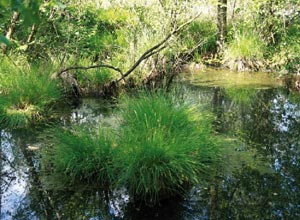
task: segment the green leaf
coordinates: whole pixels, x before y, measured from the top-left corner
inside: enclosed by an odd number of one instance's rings
[[[0,43],[2,43],[6,45],[9,45],[10,41],[5,37],[6,36],[0,35]]]

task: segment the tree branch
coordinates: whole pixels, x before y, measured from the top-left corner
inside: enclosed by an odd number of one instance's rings
[[[118,82],[119,82],[132,73],[139,65],[142,61],[159,52],[165,48],[167,46],[163,44],[170,40],[169,39],[189,24],[193,22],[194,20],[200,16],[200,14],[199,12],[196,16],[184,23],[175,29],[170,33],[160,42],[152,47],[142,54],[138,60],[124,73],[122,77],[115,81]]]
[[[96,68],[106,68],[111,69],[120,73],[121,77],[118,79],[113,81],[113,83],[117,83],[124,79],[129,75],[146,59],[153,55],[158,53],[167,47],[166,43],[171,39],[171,37],[175,35],[189,24],[193,22],[194,20],[200,16],[200,12],[198,14],[178,27],[171,31],[165,38],[155,45],[143,53],[137,61],[123,74],[122,70],[116,67],[106,64],[102,64],[90,66],[77,66],[69,67],[59,71],[54,75],[58,78],[61,74],[70,70],[76,70],[81,69],[86,70]]]
[[[115,71],[120,73],[123,78],[123,72],[118,68],[111,65],[105,64],[98,64],[100,65],[84,66],[75,66],[69,67],[59,71],[56,73],[56,77],[59,77],[62,73],[72,70],[79,70],[77,69],[87,70],[97,68],[106,68],[111,69]]]

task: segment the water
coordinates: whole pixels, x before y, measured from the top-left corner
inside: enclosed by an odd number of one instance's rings
[[[280,80],[271,78],[266,74],[240,74],[218,71],[206,70],[206,73],[185,74],[183,88],[188,88],[188,95],[195,103],[200,103],[215,114],[216,118],[214,124],[216,131],[225,138],[226,154],[224,166],[220,168],[217,177],[209,183],[204,183],[193,188],[185,199],[174,199],[170,201],[163,201],[160,207],[149,207],[133,206],[128,195],[122,190],[115,192],[108,197],[105,193],[93,186],[80,185],[61,189],[48,186],[40,171],[40,163],[39,148],[43,147],[42,139],[36,138],[43,132],[43,128],[33,128],[21,131],[1,131],[1,192],[0,196],[1,204],[1,219],[103,219],[146,220],[150,219],[173,220],[230,219],[300,219],[300,95],[284,87]],[[102,123],[108,126],[114,126],[116,120],[112,113],[113,106],[98,100],[86,99],[79,108],[74,109],[66,116],[62,117],[62,124],[77,123],[88,123],[92,125]]]

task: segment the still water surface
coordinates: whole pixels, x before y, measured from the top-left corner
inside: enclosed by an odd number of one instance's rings
[[[123,191],[113,192],[113,196],[108,197],[94,187],[86,186],[69,187],[62,189],[50,187],[40,173],[40,162],[39,149],[43,147],[43,143],[39,137],[44,128],[35,128],[19,131],[1,131],[1,178],[0,183],[1,219],[29,219],[75,219],[148,220],[152,219],[171,220],[233,219],[269,220],[284,219],[300,219],[300,94],[286,89],[279,80],[272,78],[267,74],[253,74],[206,70],[202,72],[184,75],[183,86],[191,99],[212,111],[216,115],[214,125],[217,132],[228,140],[227,153],[224,159],[224,167],[220,168],[218,176],[211,182],[194,187],[184,200],[163,201],[160,207],[134,207],[130,202],[130,198]],[[89,123],[93,125],[101,123],[111,127],[115,124],[111,109],[113,106],[96,99],[85,99],[81,105],[62,118],[62,124],[75,123]]]

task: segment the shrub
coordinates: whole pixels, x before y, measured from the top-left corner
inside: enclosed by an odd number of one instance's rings
[[[284,33],[281,40],[279,44],[275,49],[275,50],[272,55],[272,67],[277,69],[278,70],[288,70],[286,71],[297,73],[295,72],[300,72],[300,57],[299,53],[300,47],[300,25],[292,25],[287,29],[286,33]]]
[[[89,89],[93,91],[97,91],[100,87],[111,80],[115,77],[116,77],[116,73],[108,69],[104,68],[95,68],[97,69],[83,70],[79,71],[81,70],[76,71],[76,76],[80,87],[82,88]],[[80,66],[87,66],[91,65],[90,61],[87,59],[81,59],[79,63]]]
[[[202,42],[201,48],[200,46],[199,48],[199,52],[204,53],[212,52],[210,53],[212,53],[216,51],[216,43],[215,43],[217,39],[217,28],[216,23],[211,20],[199,20],[194,22],[188,27],[187,31],[188,39],[186,42],[188,47],[191,48],[195,47],[195,46],[201,42]]]
[[[149,94],[130,99],[125,99],[124,104],[121,108],[121,114],[123,121],[121,128],[121,136],[114,164],[120,176],[119,183],[126,186],[130,194],[134,196],[136,200],[141,200],[150,203],[156,203],[163,198],[185,193],[185,187],[191,184],[196,184],[208,174],[209,165],[217,160],[219,151],[211,137],[210,121],[205,114],[200,114],[197,109],[166,95],[158,94]]]

